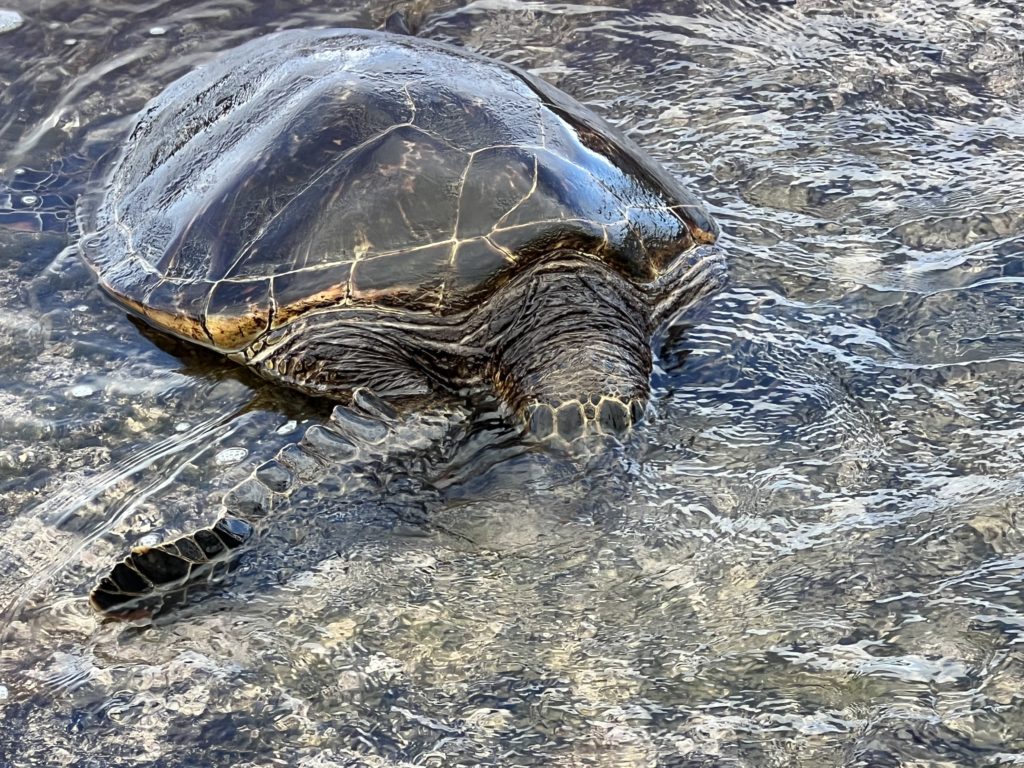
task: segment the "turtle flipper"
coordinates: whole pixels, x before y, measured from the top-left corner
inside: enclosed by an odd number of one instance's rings
[[[432,446],[439,446],[445,437],[454,435],[452,413],[397,412],[392,405],[364,388],[354,390],[349,406],[336,406],[329,421],[309,427],[298,442],[288,444],[224,496],[222,514],[214,525],[151,547],[136,547],[96,584],[89,599],[95,610],[113,619],[136,620],[151,617],[186,599],[190,588],[222,580],[255,538],[255,522],[284,507],[292,493],[330,479],[333,492],[339,495],[361,490],[391,495],[405,478],[416,478],[422,469],[414,461]],[[420,496],[429,491],[419,482],[411,483]]]
[[[223,517],[215,525],[152,547],[136,547],[102,579],[91,592],[90,602],[95,609],[112,618],[129,619],[152,615],[161,611],[169,598],[180,597],[187,586],[214,581],[228,569],[237,551],[251,539],[254,527],[239,518]]]

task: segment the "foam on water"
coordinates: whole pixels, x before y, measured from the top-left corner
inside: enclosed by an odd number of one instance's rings
[[[0,34],[13,31],[17,29],[24,24],[24,19],[20,13],[14,10],[0,9]]]

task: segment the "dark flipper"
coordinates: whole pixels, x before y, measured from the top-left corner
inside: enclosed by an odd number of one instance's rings
[[[421,455],[430,443],[439,443],[445,431],[444,419],[414,412],[402,417],[388,403],[364,390],[356,390],[350,406],[337,406],[328,423],[310,427],[300,441],[286,446],[224,497],[224,513],[214,525],[151,547],[137,547],[98,582],[89,599],[94,609],[113,619],[131,620],[145,619],[183,601],[191,588],[223,579],[254,538],[254,525],[244,519],[257,520],[272,512],[296,489],[313,485],[326,478],[341,478],[344,492],[363,486],[379,488],[382,467],[393,465],[385,474],[402,475],[408,462],[403,457]]]
[[[701,246],[679,257],[658,280],[647,287],[655,307],[652,318],[655,326],[671,321],[697,304],[704,298],[715,293],[724,287],[727,281],[726,261],[722,250],[716,246]]]
[[[253,527],[242,519],[224,517],[213,526],[153,547],[137,547],[105,577],[101,579],[90,595],[90,602],[96,610],[113,618],[130,619],[153,615],[161,610],[170,595],[181,594],[188,585],[216,580],[219,571],[226,571],[232,560],[232,553],[242,547],[252,537]]]

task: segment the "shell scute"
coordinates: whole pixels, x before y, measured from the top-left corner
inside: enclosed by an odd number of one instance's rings
[[[456,237],[463,240],[490,234],[501,225],[537,191],[538,157],[532,147],[498,146],[478,150],[469,158],[461,188]],[[478,205],[481,200],[489,201],[487,206]]]
[[[329,248],[331,242],[340,242],[344,252],[358,258],[411,249],[452,238],[456,223],[458,191],[469,159],[467,155],[417,128],[409,126],[397,129],[351,158],[352,171],[346,184],[338,190],[337,199],[345,202],[324,213],[313,236],[315,251]]]
[[[272,279],[272,294],[275,305],[272,323],[276,327],[306,312],[323,307],[342,304],[349,299],[351,291],[352,262],[345,261],[300,268],[276,275]],[[309,287],[311,282],[320,287],[317,292],[311,293]]]
[[[436,306],[441,299],[453,247],[453,243],[449,241],[403,252],[376,256],[361,259],[354,264],[352,279],[352,299],[358,303],[423,310]],[[401,274],[403,279],[396,282],[396,274]]]
[[[213,283],[209,290],[209,298],[201,319],[208,334],[218,348],[235,351],[243,348],[269,328],[272,309],[272,283],[270,277],[256,280],[237,282],[224,279]]]
[[[412,123],[424,131],[466,152],[474,152],[492,146],[542,145],[543,141],[540,104],[521,80],[509,71],[492,67],[486,71],[474,66],[462,66],[457,69],[448,68],[442,77],[428,77],[409,83],[408,92],[417,109]]]
[[[453,272],[448,284],[449,289],[472,300],[475,292],[484,292],[493,287],[490,283],[500,279],[516,267],[517,261],[511,252],[503,250],[498,246],[483,237],[459,242],[452,257]]]

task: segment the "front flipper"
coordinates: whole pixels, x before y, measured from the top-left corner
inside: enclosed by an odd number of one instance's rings
[[[137,547],[106,576],[101,579],[90,595],[91,605],[98,611],[113,618],[128,619],[141,618],[155,614],[165,607],[171,596],[184,598],[189,585],[217,580],[217,570],[229,568],[234,553],[251,539],[254,527],[239,518],[223,517],[213,526],[153,547]]]
[[[376,488],[387,486],[410,474],[413,460],[432,444],[440,444],[448,431],[447,422],[437,414],[431,420],[414,411],[403,416],[384,401],[363,389],[354,391],[350,406],[337,406],[328,422],[308,428],[302,439],[281,449],[273,459],[264,463],[225,496],[223,514],[214,525],[154,546],[136,548],[99,581],[89,597],[94,609],[111,618],[127,620],[147,619],[186,599],[190,589],[222,580],[257,537],[255,522],[283,505],[294,491],[332,477],[340,479],[339,495],[359,487]]]

